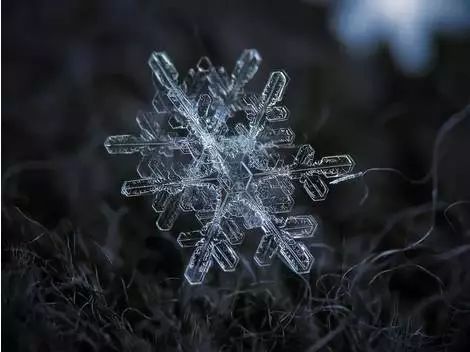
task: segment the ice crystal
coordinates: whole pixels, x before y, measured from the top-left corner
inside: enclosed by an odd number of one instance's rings
[[[312,145],[294,145],[294,131],[282,125],[288,118],[288,110],[281,103],[288,80],[287,75],[281,71],[272,72],[261,94],[248,93],[244,88],[255,74],[261,61],[258,51],[251,49],[243,52],[230,75],[223,67],[215,68],[207,57],[201,58],[195,69],[190,69],[184,80],[179,81],[179,74],[166,54],[154,51],[149,60],[157,91],[153,101],[154,112],[140,113],[137,117],[141,135],[118,135],[108,137],[104,145],[110,154],[140,153],[141,159],[137,169],[140,178],[124,182],[122,192],[126,197],[148,195],[154,196],[153,207],[158,214],[157,227],[164,232],[170,230],[181,212],[193,212],[200,224],[200,230],[179,233],[177,241],[181,247],[195,247],[185,271],[185,277],[190,284],[201,284],[213,262],[225,271],[235,271],[239,258],[234,248],[243,241],[245,229],[260,228],[263,234],[253,259],[260,266],[269,266],[276,253],[291,270],[297,273],[307,273],[311,269],[314,259],[307,247],[299,240],[313,236],[318,224],[312,215],[289,215],[294,205],[293,195],[296,182],[300,183],[312,201],[324,201],[328,192],[327,180],[345,176],[351,172],[354,164],[349,155],[328,156],[317,160]]]

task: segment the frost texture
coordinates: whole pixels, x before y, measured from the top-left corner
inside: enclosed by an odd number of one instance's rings
[[[307,247],[298,240],[313,236],[317,227],[316,219],[310,215],[289,215],[294,205],[295,184],[300,184],[312,201],[323,201],[328,193],[328,181],[349,174],[355,165],[349,155],[328,156],[317,160],[311,145],[294,145],[295,133],[283,124],[288,118],[288,110],[281,103],[289,79],[283,71],[272,72],[261,94],[253,94],[245,91],[245,87],[255,74],[261,61],[258,51],[251,49],[243,52],[230,75],[223,67],[215,68],[207,57],[201,58],[195,69],[190,69],[184,80],[179,81],[179,74],[166,54],[162,52],[154,52],[149,59],[157,90],[153,103],[155,112],[141,113],[136,117],[141,135],[118,135],[108,137],[104,145],[110,154],[122,154],[141,153],[141,160],[137,169],[140,178],[124,182],[122,192],[126,197],[148,195],[154,197],[153,208],[158,214],[157,227],[164,232],[170,230],[181,212],[193,212],[200,224],[200,230],[179,233],[178,241],[181,247],[195,247],[184,275],[190,284],[201,284],[210,267],[215,263],[224,271],[235,271],[239,258],[234,247],[242,243],[245,229],[260,228],[263,233],[254,257],[255,262],[260,266],[268,266],[276,254],[293,271],[300,274],[310,272],[314,259]]]

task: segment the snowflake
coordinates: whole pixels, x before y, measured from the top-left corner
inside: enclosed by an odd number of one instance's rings
[[[293,145],[295,134],[289,127],[280,127],[288,118],[288,110],[280,104],[288,81],[287,75],[281,71],[272,72],[261,94],[246,93],[245,87],[255,74],[261,61],[258,51],[251,49],[243,52],[230,75],[223,67],[215,68],[206,56],[201,58],[195,69],[191,69],[183,81],[179,82],[179,74],[165,53],[154,51],[149,60],[157,90],[153,103],[155,112],[137,114],[137,122],[140,128],[140,135],[118,135],[108,137],[104,145],[110,154],[140,153],[141,159],[137,169],[140,178],[124,182],[121,193],[127,196],[153,195],[153,209],[158,213],[157,227],[162,231],[170,230],[181,212],[193,212],[200,225],[200,230],[179,233],[177,241],[181,247],[195,247],[184,274],[189,284],[201,284],[212,263],[217,263],[223,271],[234,271],[240,258],[234,248],[243,241],[245,229],[261,228],[263,235],[253,258],[259,266],[268,266],[276,254],[293,271],[300,274],[310,272],[314,259],[307,247],[298,240],[313,236],[317,226],[315,218],[310,215],[289,215],[294,205],[295,182],[300,183],[312,201],[324,201],[328,192],[327,179],[338,181],[349,176],[354,164],[349,155],[329,156],[316,160],[311,145]]]

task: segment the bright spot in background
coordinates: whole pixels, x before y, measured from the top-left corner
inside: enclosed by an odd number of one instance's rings
[[[470,0],[340,0],[335,9],[333,26],[340,40],[352,49],[353,53],[365,55],[371,54],[381,42],[387,44],[395,61],[405,73],[416,74],[425,72],[430,66],[433,53],[433,36],[438,33],[457,33],[470,28]]]

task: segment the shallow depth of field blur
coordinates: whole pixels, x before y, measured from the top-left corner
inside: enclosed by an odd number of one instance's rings
[[[158,1],[103,0],[39,1],[20,0],[3,3],[2,112],[2,348],[6,351],[449,351],[470,351],[470,54],[470,3],[465,0],[448,0]],[[152,51],[166,51],[182,76],[205,54],[216,64],[230,70],[244,48],[257,48],[264,60],[249,88],[260,92],[271,70],[284,69],[290,78],[284,100],[290,111],[290,122],[298,143],[311,143],[319,156],[349,153],[365,176],[332,187],[327,201],[312,204],[299,192],[296,199],[297,209],[315,215],[321,226],[314,239],[304,241],[317,259],[309,275],[296,276],[277,260],[271,268],[257,268],[251,259],[261,234],[251,230],[240,248],[242,260],[233,274],[211,269],[203,286],[191,287],[184,281],[183,271],[191,253],[176,245],[176,232],[193,224],[191,217],[180,217],[173,232],[158,232],[150,198],[124,198],[120,193],[121,182],[136,177],[137,156],[109,156],[102,144],[108,135],[138,132],[134,117],[139,110],[150,110],[154,90],[147,60]]]

